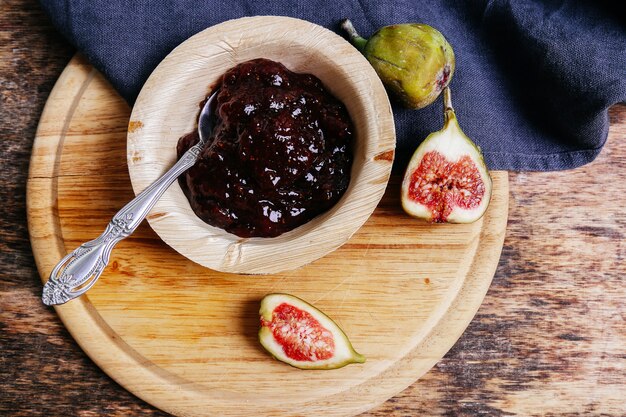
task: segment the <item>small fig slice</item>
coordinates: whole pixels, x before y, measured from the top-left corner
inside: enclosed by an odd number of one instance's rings
[[[345,333],[327,316],[315,307],[299,298],[286,294],[269,294],[261,301],[259,339],[264,348],[278,360],[300,369],[336,369],[352,363],[365,363],[365,357],[355,351]]]
[[[453,75],[455,67],[455,56],[451,46],[443,35],[437,30],[429,25],[416,23],[397,24],[380,28],[368,39],[361,37],[355,29],[350,20],[346,19],[340,25],[346,31],[352,43],[364,54],[383,82],[403,103],[407,108],[418,109],[423,108],[435,101],[442,91],[449,83]]]
[[[450,90],[447,86],[444,92],[444,126],[442,130],[430,134],[416,150],[407,167],[402,184],[401,199],[403,208],[409,215],[437,223],[470,223],[479,219],[485,212],[490,201],[492,189],[492,181],[480,150],[461,130],[452,107]]]

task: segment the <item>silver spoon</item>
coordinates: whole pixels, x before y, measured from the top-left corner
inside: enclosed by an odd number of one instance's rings
[[[96,282],[108,263],[112,249],[120,241],[132,234],[162,195],[179,176],[195,164],[198,156],[210,136],[213,124],[211,114],[217,91],[208,98],[201,111],[198,121],[199,142],[193,146],[162,176],[144,190],[126,205],[114,216],[104,232],[96,239],[83,244],[63,258],[52,271],[43,289],[42,300],[45,305],[56,305],[63,304],[86,293]]]

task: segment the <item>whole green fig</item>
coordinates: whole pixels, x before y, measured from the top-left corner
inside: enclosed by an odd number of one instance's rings
[[[451,46],[440,32],[432,27],[424,24],[399,24],[382,27],[368,40],[358,35],[350,20],[345,19],[341,25],[348,34],[352,43],[365,55],[385,85],[396,94],[403,103],[409,108],[418,109],[425,107],[435,101],[442,91],[449,83],[453,75],[455,67],[455,59],[453,50]]]

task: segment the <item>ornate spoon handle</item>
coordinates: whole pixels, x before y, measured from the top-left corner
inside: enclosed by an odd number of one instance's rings
[[[194,164],[205,142],[201,141],[188,150],[174,166],[126,205],[114,216],[104,232],[96,239],[83,244],[63,258],[55,267],[44,287],[42,298],[43,303],[47,305],[54,305],[63,304],[82,295],[92,287],[98,279],[108,263],[112,249],[120,241],[132,234],[162,195],[177,178]]]

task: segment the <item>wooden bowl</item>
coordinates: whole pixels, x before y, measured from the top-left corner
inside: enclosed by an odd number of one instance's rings
[[[306,21],[284,17],[265,16],[236,19],[214,26],[188,39],[171,52],[154,71],[144,85],[133,109],[128,129],[127,158],[133,189],[137,194],[154,181],[176,162],[176,143],[180,137],[196,128],[198,106],[227,70],[244,61],[262,57],[281,62],[294,72],[315,74],[328,90],[346,105],[355,126],[354,159],[349,187],[338,203],[331,209],[298,228],[274,238],[241,238],[205,223],[194,214],[178,183],[174,183],[161,198],[148,217],[149,224],[167,244],[186,257],[206,267],[224,272],[245,273],[273,273],[296,268],[314,261],[341,246],[357,231],[373,212],[383,194],[390,175],[395,145],[395,134],[391,108],[383,85],[366,59],[343,38],[324,28]]]

